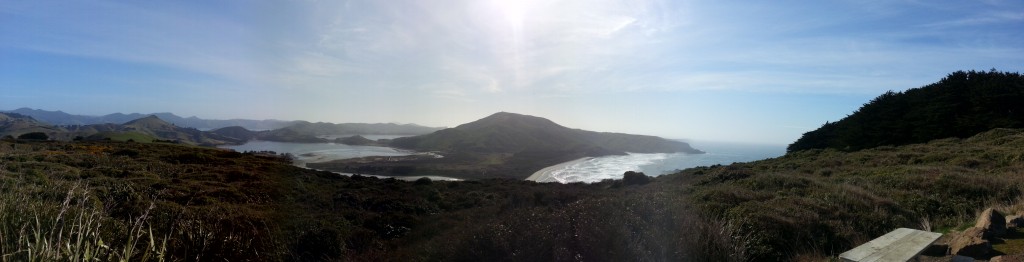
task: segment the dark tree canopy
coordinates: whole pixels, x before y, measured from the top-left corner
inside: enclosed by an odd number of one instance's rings
[[[49,137],[45,133],[41,132],[32,132],[30,133],[26,133],[18,136],[18,139],[35,140],[47,140]]]
[[[826,123],[819,129],[805,133],[801,138],[788,146],[787,151],[830,148],[851,151],[888,145],[900,145],[926,142],[936,139],[954,137],[964,138],[995,128],[1024,128],[1024,77],[1018,73],[998,72],[994,69],[990,71],[958,71],[950,74],[938,82],[922,87],[899,92],[889,91],[877,97],[853,113],[837,122]]]

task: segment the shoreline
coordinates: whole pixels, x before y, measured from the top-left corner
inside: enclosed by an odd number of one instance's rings
[[[551,177],[552,171],[565,168],[565,167],[585,161],[595,158],[593,157],[584,157],[577,159],[573,160],[546,167],[540,170],[535,172],[524,180],[539,182],[559,182]]]

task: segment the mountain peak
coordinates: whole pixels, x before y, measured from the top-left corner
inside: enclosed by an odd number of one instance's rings
[[[150,115],[145,117],[130,121],[123,124],[126,126],[131,126],[151,128],[172,127],[173,125],[165,121],[154,115]]]
[[[392,141],[392,145],[399,147],[422,150],[512,153],[527,151],[571,152],[585,152],[589,155],[595,152],[611,152],[622,153],[626,152],[645,153],[670,153],[674,152],[701,153],[682,142],[666,140],[658,137],[610,133],[603,133],[567,128],[545,118],[506,112],[498,112],[482,119],[426,135],[411,137],[399,138]]]
[[[497,127],[508,128],[512,127],[518,129],[522,128],[531,129],[563,129],[564,127],[546,118],[507,112],[499,112],[473,122],[457,126],[456,129],[465,130],[475,130],[485,128]]]

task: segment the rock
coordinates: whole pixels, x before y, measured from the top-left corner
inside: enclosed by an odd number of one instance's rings
[[[992,248],[991,243],[987,240],[983,238],[985,231],[983,228],[977,227],[972,227],[962,232],[951,238],[950,243],[950,253],[956,255],[967,256],[977,258],[982,257],[991,252]]]
[[[988,208],[980,215],[976,223],[975,227],[984,229],[984,238],[989,239],[996,237],[1005,235],[1006,231],[1006,221],[1004,216],[1000,213],[992,208]]]
[[[1024,255],[1020,254],[1017,254],[1013,255],[1005,255],[993,257],[990,261],[991,262],[1024,262]]]
[[[1015,228],[1024,227],[1024,215],[1018,214],[1016,215],[1011,215],[1006,217],[1006,227],[1009,228]]]

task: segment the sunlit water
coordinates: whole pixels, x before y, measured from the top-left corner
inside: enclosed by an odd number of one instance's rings
[[[672,173],[678,170],[700,166],[708,166],[718,164],[729,164],[737,162],[747,162],[782,156],[785,152],[785,145],[763,145],[696,141],[698,142],[689,142],[693,147],[708,152],[704,154],[643,154],[631,153],[627,155],[598,157],[576,162],[557,169],[550,170],[535,180],[539,182],[559,182],[563,183],[580,182],[596,182],[606,179],[621,179],[623,174],[627,171],[639,171],[651,176],[657,176]]]
[[[226,148],[241,152],[250,151],[273,151],[279,154],[289,153],[295,157],[293,164],[300,167],[306,167],[306,163],[313,163],[370,156],[401,156],[410,155],[416,152],[399,150],[387,147],[369,146],[355,146],[336,143],[298,143],[263,141],[250,141],[242,145],[221,146]],[[462,179],[438,176],[405,176],[401,177],[392,177],[397,179],[411,181],[424,177],[434,180],[444,180],[453,181]],[[387,135],[362,135],[368,139],[374,140],[381,139],[392,139],[403,136]],[[348,135],[340,136],[323,136],[322,138],[331,139],[350,136]],[[382,178],[390,178],[387,176],[365,175],[368,176]],[[336,172],[341,175],[350,176],[353,174]]]
[[[355,146],[336,143],[296,143],[264,141],[250,141],[242,145],[222,146],[222,148],[228,148],[239,152],[252,151],[273,151],[280,154],[289,153],[295,157],[295,164],[304,168],[306,163],[325,162],[334,160],[354,158],[369,156],[402,156],[409,155],[413,152],[402,151],[387,147],[369,146]]]
[[[785,145],[766,145],[708,142],[697,142],[689,142],[693,147],[708,152],[704,154],[645,154],[631,153],[627,155],[598,157],[572,163],[560,168],[549,170],[537,179],[538,182],[559,182],[563,183],[580,182],[596,182],[606,179],[621,179],[625,171],[639,171],[651,176],[657,176],[692,167],[739,162],[747,162],[780,156],[785,153]],[[297,166],[304,167],[306,163],[311,163],[370,156],[403,156],[415,153],[387,147],[369,146],[354,146],[337,143],[297,143],[262,141],[251,141],[242,145],[222,146],[239,152],[250,151],[274,151],[278,153],[289,153],[293,155]],[[398,136],[365,136],[369,139],[392,139]],[[401,179],[413,180],[420,177],[405,177]],[[433,180],[452,178],[432,177]]]

